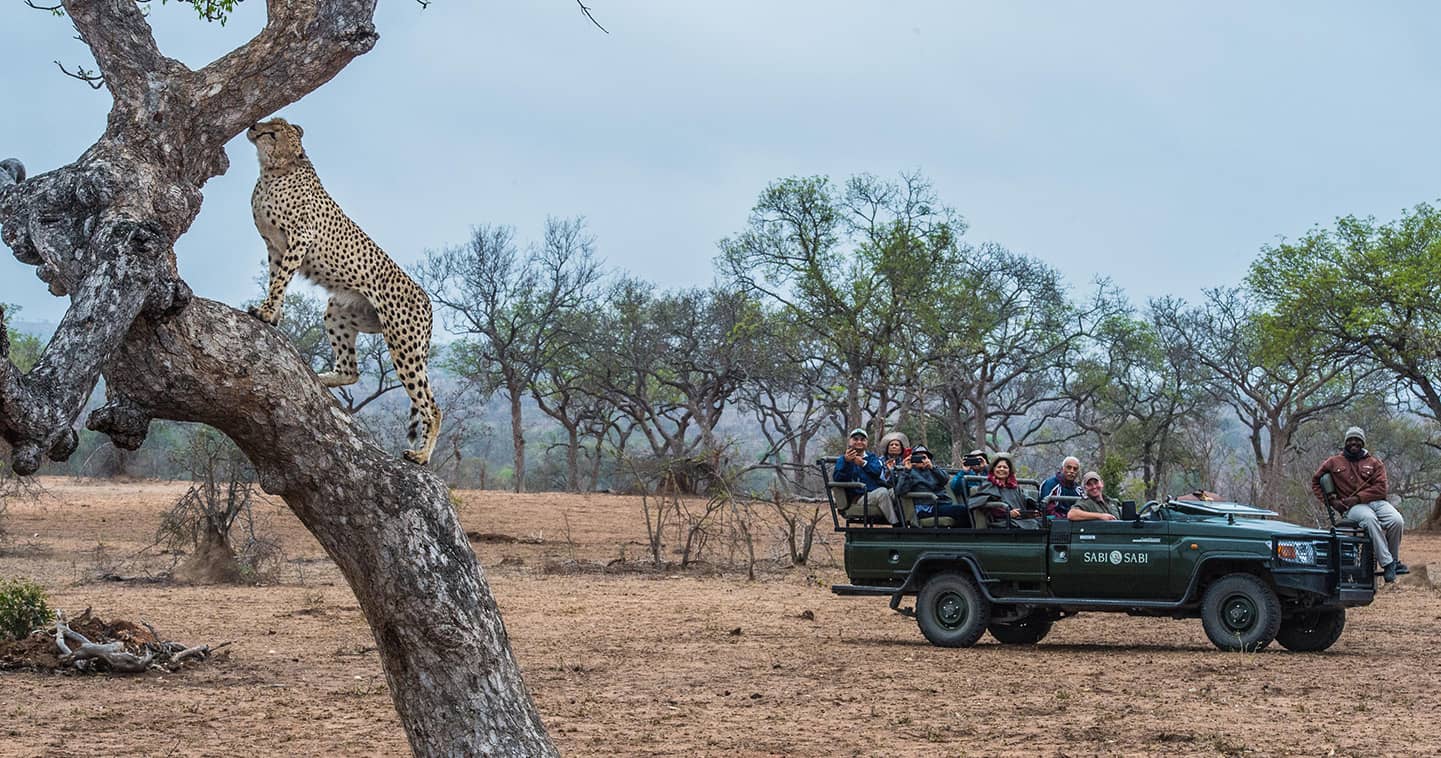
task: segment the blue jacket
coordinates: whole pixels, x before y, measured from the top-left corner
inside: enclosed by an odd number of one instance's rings
[[[1063,517],[1067,515],[1073,502],[1065,502],[1051,503],[1046,501],[1047,497],[1054,495],[1074,497],[1083,497],[1084,495],[1078,483],[1074,485],[1066,485],[1062,483],[1060,472],[1043,481],[1039,491],[1042,509],[1050,516]]]
[[[858,481],[864,483],[867,492],[886,486],[885,477],[885,470],[880,458],[868,450],[865,454],[865,462],[863,466],[849,463],[843,455],[837,457],[834,468],[833,480],[839,482],[851,482]]]

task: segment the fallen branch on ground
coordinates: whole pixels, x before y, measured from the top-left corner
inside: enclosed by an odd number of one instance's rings
[[[143,628],[123,621],[107,624],[91,614],[88,608],[71,622],[60,612],[52,624],[37,630],[32,639],[42,634],[53,639],[58,655],[59,668],[71,668],[86,672],[143,673],[152,669],[171,671],[179,670],[187,660],[205,660],[214,652],[230,645],[230,641],[215,645],[190,645],[163,640],[150,623],[142,620]],[[90,635],[77,631],[75,627],[85,628]],[[101,635],[114,639],[101,639]]]

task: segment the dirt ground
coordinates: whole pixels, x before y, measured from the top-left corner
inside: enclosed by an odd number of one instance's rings
[[[467,530],[498,536],[474,543],[544,720],[563,754],[581,756],[1340,755],[1441,755],[1435,716],[1441,709],[1441,593],[1416,581],[1384,588],[1372,606],[1351,611],[1341,642],[1323,654],[1218,652],[1206,639],[1199,623],[1090,613],[1064,621],[1035,648],[1002,647],[989,638],[970,650],[929,647],[911,620],[893,613],[880,598],[837,598],[827,586],[844,580],[837,541],[817,548],[814,568],[765,570],[753,583],[742,572],[576,573],[556,569],[571,563],[642,559],[646,538],[638,498],[462,492],[459,516]],[[162,511],[185,487],[171,483],[109,483],[51,479],[40,496],[9,504],[10,541],[0,552],[0,576],[32,578],[47,587],[55,606],[74,614],[91,605],[102,617],[149,621],[168,638],[189,643],[233,641],[229,655],[180,672],[126,677],[0,672],[0,756],[190,755],[225,756],[403,755],[407,750],[367,628],[350,591],[318,546],[278,500],[259,505],[269,533],[280,538],[288,561],[277,585],[210,587],[96,579],[105,572],[131,578],[164,569],[171,557],[146,552]],[[1413,567],[1430,563],[1441,573],[1441,536],[1407,535],[1402,555]]]

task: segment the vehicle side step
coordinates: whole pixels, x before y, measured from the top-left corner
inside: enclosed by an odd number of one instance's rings
[[[897,594],[898,588],[892,587],[885,587],[842,584],[844,585],[832,585],[831,590],[834,594],[844,596],[860,596],[883,595],[887,596]]]

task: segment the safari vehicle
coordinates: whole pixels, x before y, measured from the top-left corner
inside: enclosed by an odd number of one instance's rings
[[[919,525],[911,499],[901,504],[905,522],[894,528],[869,516],[845,519],[847,499],[857,497],[848,483],[831,482],[824,463],[835,528],[845,534],[844,564],[850,583],[832,587],[836,595],[890,597],[890,608],[914,618],[930,643],[946,647],[971,647],[987,632],[1003,644],[1034,644],[1045,637],[1056,621],[1087,611],[1122,612],[1135,616],[1199,618],[1210,641],[1225,651],[1259,651],[1274,640],[1293,652],[1329,649],[1343,631],[1346,608],[1371,604],[1375,591],[1372,546],[1358,530],[1343,523],[1322,531],[1275,520],[1275,512],[1243,504],[1170,498],[1146,503],[1139,511],[1133,502],[1124,503],[1121,520],[1041,521],[1040,529]],[[907,596],[915,596],[915,608],[900,606]]]

